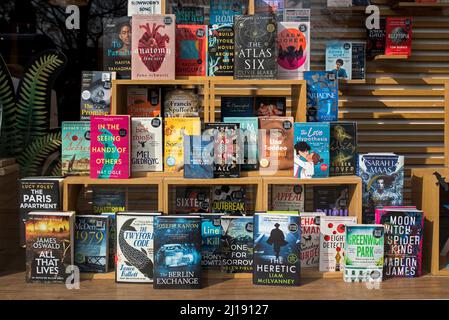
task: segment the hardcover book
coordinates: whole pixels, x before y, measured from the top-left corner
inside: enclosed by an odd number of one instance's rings
[[[176,189],[175,214],[206,213],[211,212],[211,191],[209,187],[187,187],[177,186]]]
[[[128,16],[130,16],[142,14],[161,14],[162,12],[162,0],[128,0]]]
[[[161,117],[161,88],[150,87],[148,88],[135,87],[131,87],[127,89],[127,112],[130,116],[135,117]]]
[[[193,90],[185,89],[174,89],[165,91],[164,98],[164,118],[176,117],[183,118],[195,117],[199,117],[200,100],[197,94]]]
[[[382,271],[384,260],[384,227],[381,225],[359,225],[347,225],[346,228],[345,253],[344,260],[344,275],[343,277],[345,282],[363,282],[382,281]]]
[[[355,80],[361,80],[365,79],[366,54],[366,43],[364,42],[352,42],[352,79]]]
[[[411,56],[412,36],[412,17],[386,17],[386,42],[385,55],[404,55]]]
[[[95,214],[99,214],[111,212],[115,213],[121,211],[126,211],[126,192],[125,188],[115,187],[96,186],[92,188],[92,212]]]
[[[254,237],[253,232],[254,226],[253,217],[239,217],[223,216],[221,219],[222,232],[220,244],[221,260],[221,267],[223,272],[230,273],[253,273],[253,264],[254,246],[253,241]]]
[[[230,215],[235,215],[240,216],[246,214],[246,191],[245,186],[239,186],[224,185],[220,186],[214,186],[212,193],[212,207],[211,211],[214,213],[222,213]]]
[[[131,79],[131,62],[132,40],[131,35],[132,31],[131,24],[131,17],[125,16],[126,17],[110,18],[103,18],[103,70],[109,72],[115,72],[118,79]]]
[[[62,174],[63,176],[74,175],[89,175],[89,171],[90,165],[89,161],[90,153],[90,122],[86,121],[62,121],[62,135],[61,158]]]
[[[261,13],[268,13],[274,15],[277,21],[282,21],[283,17],[284,5],[285,0],[254,0],[254,11],[256,14]]]
[[[164,139],[164,172],[178,172],[182,170],[184,166],[184,135],[201,135],[201,123],[200,118],[165,118]]]
[[[195,25],[204,24],[204,9],[203,7],[195,6],[183,6],[176,5],[172,6],[172,13],[174,13],[176,17],[176,22],[177,24],[181,24],[188,25],[186,24]]]
[[[264,116],[266,117],[271,116],[286,116],[286,97],[269,97],[259,96],[255,98],[254,115],[259,117]]]
[[[74,264],[74,212],[45,212],[35,211],[29,213],[27,218],[25,227],[26,233],[26,282],[60,282],[64,283],[68,275],[66,268]]]
[[[155,236],[154,240],[155,244],[155,280],[153,285],[155,289],[201,289],[201,217],[197,216],[160,216],[155,219]]]
[[[372,59],[376,56],[385,54],[386,34],[386,18],[380,18],[379,24],[379,28],[367,29],[367,56]]]
[[[323,71],[309,71],[304,73],[304,78],[307,83],[307,122],[317,122],[338,121],[338,81],[334,73]]]
[[[213,214],[201,214],[201,218],[202,220],[201,224],[202,250],[202,259],[201,264],[203,269],[218,269],[221,265],[220,241],[221,237],[221,214]]]
[[[283,14],[283,21],[286,22],[304,22],[309,23],[309,27],[310,25],[310,9],[292,8],[285,8]]]
[[[234,72],[234,33],[233,24],[214,24],[208,27],[208,76],[233,76]]]
[[[349,196],[349,188],[346,186],[313,186],[314,211],[321,212],[325,213],[326,216],[348,216]]]
[[[262,285],[298,286],[300,281],[300,271],[301,261],[300,257],[302,241],[301,236],[301,219],[298,214],[286,214],[256,213],[254,219],[254,261],[253,284]]]
[[[109,241],[108,246],[108,260],[109,270],[114,270],[115,268],[115,258],[117,238],[116,225],[116,213],[114,212],[105,212],[107,213],[102,213],[100,214],[107,217],[109,221],[108,223],[109,227],[108,232],[109,233],[108,237]]]
[[[357,145],[357,122],[332,122],[330,125],[330,165],[329,172],[330,176],[355,175],[356,169],[357,153],[356,155]]]
[[[320,249],[320,224],[321,218],[326,214],[318,212],[300,212],[301,224],[301,268],[318,268],[320,255],[319,253]]]
[[[116,282],[127,282],[152,283],[154,278],[154,274],[155,246],[154,242],[155,236],[154,219],[161,214],[157,213],[125,212],[119,212],[116,217],[117,229],[116,260]]]
[[[184,178],[196,179],[214,179],[214,161],[213,157],[214,141],[214,137],[205,135],[184,135]]]
[[[274,211],[293,211],[304,212],[304,194],[305,196],[304,186],[300,185],[283,185],[273,184],[271,188],[271,209]]]
[[[247,14],[248,8],[248,0],[210,0],[210,25],[219,24],[233,24],[234,20],[234,16],[237,15]]]
[[[76,215],[75,224],[75,263],[81,271],[79,272],[94,273],[103,273],[109,271],[109,223],[110,221],[108,216],[94,215]]]
[[[383,154],[379,153],[373,153],[369,154],[359,154],[358,159],[357,174],[362,180],[363,219],[363,223],[373,223],[375,218],[375,208],[383,206],[399,206],[403,204],[404,168],[404,157],[390,153]]]
[[[162,118],[158,117],[152,118],[146,118],[132,117],[132,124],[132,171],[135,172],[145,172],[156,171],[160,172],[163,171],[163,137]]]
[[[294,176],[298,178],[321,178],[328,177],[329,173],[329,148],[330,128],[329,123],[294,123]]]
[[[131,76],[133,80],[175,80],[175,15],[134,15],[132,18],[133,23],[132,38],[132,72]]]
[[[320,247],[319,270],[321,272],[338,272],[343,270],[344,264],[345,249],[346,231],[346,225],[351,224],[357,224],[357,217],[332,217],[324,216],[320,218]]]
[[[89,121],[91,115],[110,115],[112,82],[116,77],[116,72],[88,71],[82,71],[81,84],[81,94],[80,119]]]
[[[338,41],[326,42],[326,71],[333,72],[337,79],[341,79],[352,80],[352,43],[350,42]]]
[[[206,76],[207,66],[207,26],[203,25],[184,25],[178,24],[176,27],[176,76]]]
[[[227,117],[254,117],[254,97],[235,97],[221,96],[221,118],[222,120]]]
[[[94,179],[127,179],[130,175],[130,115],[116,115],[114,116],[92,116],[90,124],[91,133],[90,156],[90,177]]]
[[[276,20],[274,16],[269,14],[257,14],[255,15],[240,15],[235,17],[234,21],[235,43],[234,70],[234,79],[277,79],[277,61],[276,63],[277,51],[276,41],[277,31]]]

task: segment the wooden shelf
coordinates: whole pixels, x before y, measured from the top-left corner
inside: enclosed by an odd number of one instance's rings
[[[374,57],[374,60],[405,60],[409,58],[407,55],[378,55]]]
[[[339,82],[343,84],[365,84],[367,83],[366,79],[362,79],[352,80],[339,79]]]
[[[105,273],[80,273],[80,278],[84,280],[115,280],[115,271],[111,272]]]
[[[280,177],[263,177],[264,183],[269,184],[298,184],[321,185],[329,185],[352,184],[357,184],[361,183],[361,178],[357,176],[339,176],[335,177],[321,178],[303,179],[295,178],[296,177],[278,179]]]
[[[159,184],[163,181],[160,179],[155,179],[163,176],[155,177],[138,177],[126,179],[93,179],[87,176],[69,176],[64,179],[64,184],[68,184],[68,185],[72,184],[93,185],[146,185]]]
[[[398,2],[393,5],[394,8],[445,8],[449,7],[449,3],[441,3],[421,2]]]

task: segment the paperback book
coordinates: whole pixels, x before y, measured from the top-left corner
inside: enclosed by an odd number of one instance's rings
[[[235,15],[247,14],[248,8],[248,0],[210,0],[210,25],[219,24],[233,24]]]
[[[131,17],[125,16],[124,17],[106,18],[103,19],[103,70],[106,72],[116,72],[117,79],[131,79],[131,62],[132,40],[131,36],[132,32],[131,23]]]
[[[133,172],[147,172],[156,171],[161,172],[163,169],[163,137],[162,118],[159,117],[149,118],[132,117],[132,152],[131,163]]]
[[[284,10],[283,15],[283,21],[286,22],[302,22],[309,23],[309,27],[310,25],[310,8],[300,9],[302,8],[287,8],[287,6]],[[290,2],[294,2],[294,0],[293,1]]]
[[[203,25],[184,25],[178,24],[176,27],[176,76],[206,76],[207,66],[207,26]]]
[[[361,80],[365,79],[366,59],[366,43],[364,42],[352,42],[352,79],[355,80]]]
[[[311,0],[284,0],[284,8],[287,9],[310,9],[311,5]]]
[[[89,175],[89,171],[90,165],[89,161],[90,153],[90,121],[62,121],[62,135],[61,158],[61,168],[63,176],[74,175]]]
[[[319,253],[320,249],[320,228],[321,218],[326,214],[318,212],[300,212],[301,224],[301,253],[300,257],[301,263],[301,268],[318,268],[320,255]]]
[[[162,0],[128,0],[128,16],[131,16],[141,14],[161,14],[162,12]]]
[[[333,73],[337,79],[341,79],[352,80],[352,42],[333,41],[326,43],[326,70]]]
[[[307,122],[321,122],[338,121],[338,81],[334,73],[323,71],[309,71],[304,73],[304,78],[307,83],[307,99],[306,103],[307,109]]]
[[[149,87],[150,88],[135,87],[131,87],[127,89],[127,113],[132,117],[161,117],[161,88]]]
[[[179,26],[180,24],[187,25],[199,25],[204,24],[204,7],[194,6],[186,6],[172,5],[172,13],[174,13],[176,17],[176,22]]]
[[[332,122],[330,125],[330,165],[329,172],[330,176],[334,176],[355,175],[356,171],[357,153],[356,155],[357,145],[357,122]]]
[[[286,97],[269,97],[259,96],[255,98],[254,111],[254,115],[259,117],[264,116],[264,117],[275,116],[286,116]]]
[[[200,100],[197,94],[193,90],[185,89],[174,89],[165,91],[164,98],[164,117],[167,118],[175,117],[182,118],[199,117]]]
[[[271,188],[271,209],[274,211],[293,211],[304,212],[304,201],[305,191],[303,185],[283,185],[273,184]]]
[[[221,213],[229,215],[240,216],[246,214],[246,190],[244,186],[221,185],[223,186],[214,186],[212,193],[212,209],[211,209],[213,213]]]
[[[117,187],[113,187],[97,186],[92,188],[92,212],[95,214],[110,213],[114,213],[126,210],[126,192],[125,188]]]
[[[321,212],[325,213],[326,216],[348,216],[349,196],[349,190],[348,186],[313,186],[314,211]]]
[[[367,55],[371,60],[376,56],[385,54],[386,34],[386,18],[380,18],[379,23],[379,28],[375,28],[367,29]]]
[[[88,71],[82,71],[81,84],[81,93],[80,120],[90,120],[90,115],[109,115],[111,107],[112,82],[116,77],[116,72]]]
[[[385,55],[404,55],[409,56],[411,55],[412,37],[412,21],[411,17],[386,17],[386,42]]]
[[[251,117],[255,116],[254,111],[254,97],[237,97],[221,96],[221,116],[222,122],[224,118],[231,117]]]
[[[214,24],[208,27],[208,76],[233,76],[234,72],[234,31],[233,24]]]
[[[201,220],[202,218],[201,226],[202,250],[202,257],[201,264],[203,269],[216,269],[220,268],[221,264],[220,241],[222,232],[221,231],[221,214],[213,214],[201,214]]]
[[[214,161],[213,156],[214,150],[214,137],[205,135],[184,135],[184,178],[195,179],[214,179]]]
[[[207,213],[211,211],[211,191],[209,187],[192,187],[176,186],[175,214],[188,214]]]
[[[107,217],[109,221],[108,222],[109,227],[108,232],[109,233],[108,237],[109,241],[108,246],[108,260],[109,270],[114,270],[115,268],[115,257],[117,240],[116,223],[116,213],[114,212],[105,212],[107,213],[102,213],[100,214]]]

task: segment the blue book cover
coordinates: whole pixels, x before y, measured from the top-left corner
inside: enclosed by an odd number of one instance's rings
[[[240,130],[237,138],[238,142],[238,145],[243,146],[238,150],[244,154],[237,158],[244,160],[241,164],[241,170],[246,171],[259,170],[258,151],[258,117],[225,117],[222,122],[229,123],[240,123]]]
[[[77,215],[75,223],[75,263],[79,268],[81,272],[99,273],[108,271],[108,257],[109,237],[108,239],[109,219],[105,216],[81,215]]]
[[[103,216],[107,216],[109,219],[109,249],[108,247],[109,255],[108,253],[109,259],[109,269],[114,269],[115,264],[115,260],[116,242],[117,241],[116,236],[116,214],[111,212],[112,213],[102,213]]]
[[[124,188],[107,188],[103,186],[101,187],[92,187],[92,210],[94,214],[100,214],[106,212],[117,212],[126,210],[126,192]]]
[[[284,214],[262,213],[256,213],[254,217],[254,261],[253,284],[259,285],[299,286],[300,278],[301,220],[299,214]]]
[[[210,25],[217,24],[224,24],[222,23],[232,24],[234,21],[234,15],[241,15],[247,12],[248,5],[248,1],[242,0],[210,0]]]
[[[172,13],[175,14],[176,18],[176,24],[185,24],[200,25],[204,24],[204,8],[202,7],[188,6],[181,6],[173,5],[172,8]]]
[[[396,155],[391,153],[389,154],[372,153],[370,154],[359,154],[358,159],[357,174],[362,180],[363,219],[363,223],[374,223],[375,219],[375,211],[376,207],[389,206],[399,206],[403,205],[404,166],[404,156]]]
[[[89,175],[89,171],[90,165],[89,161],[90,157],[90,121],[64,121],[62,124],[62,138],[61,155],[62,175]]]
[[[202,260],[201,264],[204,269],[215,269],[220,267],[221,263],[220,247],[221,231],[221,214],[201,214],[202,221],[201,224],[202,250]]]
[[[298,178],[323,178],[329,176],[329,164],[330,158],[329,151],[330,129],[329,123],[294,123],[294,176]]]
[[[208,138],[204,135],[185,135],[183,140],[184,146],[184,178],[193,178],[210,179],[214,178],[213,148],[214,144],[213,137]]]
[[[233,76],[234,72],[234,30],[232,24],[213,24],[208,29],[208,76]]]
[[[307,83],[307,122],[321,122],[338,121],[338,81],[334,73],[323,71],[308,71],[304,73],[304,78]]]
[[[225,117],[254,117],[254,97],[233,97],[225,96],[221,98],[221,117],[222,121]]]
[[[326,71],[333,73],[337,79],[341,79],[352,80],[352,43],[344,41],[332,41],[327,43],[326,44]]]
[[[154,253],[155,251],[154,286],[155,289],[201,289],[201,217],[197,216],[160,216],[155,218],[154,231],[155,229]]]

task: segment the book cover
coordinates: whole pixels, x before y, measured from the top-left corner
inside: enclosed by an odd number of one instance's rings
[[[303,71],[310,71],[310,22],[279,22],[277,30],[278,52],[278,56],[277,60],[278,66],[278,79],[303,79]]]
[[[290,170],[293,166],[293,151],[291,146],[293,145],[294,132],[293,127],[294,121],[293,117],[259,117],[259,156],[260,172],[263,173],[276,172],[280,170]]]
[[[184,166],[184,135],[201,135],[201,123],[200,118],[165,118],[164,137],[164,172],[178,172],[182,170]]]
[[[364,42],[352,42],[352,79],[355,80],[361,80],[365,79],[366,54],[366,43]]]
[[[116,115],[114,116],[92,116],[90,123],[91,140],[90,149],[90,177],[94,179],[127,179],[130,175],[130,115]]]
[[[286,116],[286,97],[275,97],[257,96],[255,98],[254,111],[254,115],[260,117],[265,116],[263,117],[274,116]]]
[[[352,80],[352,51],[353,51],[351,42],[338,41],[326,42],[326,71],[333,72],[337,79],[341,79]]]
[[[166,90],[164,94],[164,117],[167,118],[176,117],[180,118],[199,117],[199,110],[201,105],[200,100],[198,96],[194,90],[184,89],[175,89],[171,90]]]
[[[234,21],[235,43],[234,68],[234,79],[277,79],[277,64],[276,60],[277,54],[277,48],[276,41],[277,31],[276,20],[274,16],[269,14],[258,14],[254,15],[240,15],[235,17]]]
[[[256,213],[254,217],[254,261],[253,284],[260,285],[299,286],[301,261],[300,257],[302,241],[301,236],[301,219],[298,214],[286,214]]]
[[[284,0],[284,8],[287,9],[310,9],[311,5],[311,0]]]
[[[154,220],[159,213],[118,212],[116,216],[117,229],[116,260],[116,282],[152,283],[154,278],[155,240]]]
[[[210,14],[209,12],[210,20],[210,25],[219,24],[233,24],[235,15],[247,14],[248,8],[248,0],[210,0]]]
[[[201,214],[201,230],[202,244],[201,248],[202,252],[202,257],[201,264],[203,269],[216,269],[220,268],[221,264],[220,241],[222,232],[221,229],[221,214]]]
[[[254,246],[253,241],[254,237],[253,232],[254,226],[253,217],[239,217],[223,216],[221,219],[222,233],[220,242],[221,262],[222,271],[226,273],[253,273],[253,264]]]
[[[132,117],[132,152],[131,163],[133,172],[147,172],[156,171],[160,172],[163,171],[163,134],[162,117],[156,117],[152,118]]]
[[[345,249],[346,231],[346,225],[351,224],[357,224],[357,217],[334,217],[324,216],[320,218],[320,243],[319,272],[338,272],[343,270],[344,264]]]
[[[201,217],[197,216],[160,216],[155,219],[155,265],[154,269],[155,273],[155,280],[153,285],[155,289],[201,289]]]
[[[208,187],[197,187],[177,186],[176,189],[175,210],[175,214],[205,213],[211,212],[211,189]]]
[[[292,8],[285,8],[283,14],[283,21],[286,22],[304,22],[309,23],[309,35],[310,33],[310,9]]]
[[[79,267],[80,272],[91,273],[103,273],[109,271],[109,263],[113,264],[113,261],[109,261],[109,217],[105,216],[83,215],[76,215],[75,222],[75,265]]]
[[[116,72],[88,71],[82,71],[81,84],[81,93],[80,120],[90,120],[90,115],[109,115],[111,107],[112,82],[116,77]]]
[[[224,214],[240,216],[246,214],[246,190],[244,186],[221,185],[223,186],[214,186],[212,193],[212,204],[211,209],[212,213],[224,213]]]
[[[384,227],[381,225],[359,225],[347,225],[346,228],[345,253],[344,260],[344,269],[343,278],[345,282],[363,282],[382,281],[382,270],[384,262]]]
[[[329,172],[330,176],[355,175],[356,171],[357,153],[356,155],[357,147],[357,122],[332,122],[330,125],[330,165]]]
[[[207,66],[207,26],[203,25],[198,25],[178,24],[176,27],[176,76],[206,76]]]
[[[375,218],[375,208],[383,206],[399,206],[403,204],[404,168],[404,156],[392,154],[378,154],[372,153],[370,154],[359,154],[358,159],[357,174],[362,180],[363,219],[363,223],[373,223]]]
[[[181,6],[176,4],[172,6],[172,12],[176,17],[176,24],[181,24],[188,25],[186,24],[195,25],[204,24],[204,7],[194,6]]]
[[[114,270],[115,268],[115,257],[117,240],[116,223],[116,213],[114,212],[106,212],[100,214],[107,217],[109,221],[108,222],[109,227],[108,231],[109,235],[108,237],[109,241],[108,246],[108,260],[109,270]]]
[[[74,175],[89,175],[90,165],[89,159],[90,157],[90,121],[63,121],[62,126],[61,166],[62,174],[63,176]]]
[[[241,97],[221,96],[221,117],[222,121],[225,117],[254,117],[254,97]]]
[[[127,89],[127,113],[132,117],[161,117],[161,88],[149,87],[150,88],[135,87],[131,87]]]
[[[184,178],[196,179],[194,178],[203,179],[214,179],[214,161],[213,156],[214,150],[214,137],[205,135],[184,135]]]
[[[349,198],[349,190],[348,186],[314,186],[313,189],[313,197],[314,211],[321,212],[325,213],[326,216],[348,216]]]
[[[234,72],[234,33],[233,24],[214,24],[208,27],[208,76],[233,76]]]
[[[60,282],[64,283],[68,275],[66,268],[74,264],[74,212],[30,212],[26,221],[25,231],[26,237],[26,282]]]
[[[132,32],[131,21],[131,17],[125,16],[123,17],[107,18],[103,18],[103,70],[109,72],[116,72],[117,79],[131,79],[131,62],[132,40],[131,36]]]
[[[161,14],[162,12],[162,0],[128,0],[128,16],[138,15],[143,14]]]
[[[304,186],[300,185],[289,185],[273,184],[271,188],[271,209],[274,211],[293,211],[304,212],[304,201],[305,193]]]
[[[330,127],[329,123],[294,123],[294,176],[298,178],[323,178],[329,176],[329,149]]]
[[[125,188],[115,187],[96,186],[92,188],[92,212],[95,214],[100,214],[110,212],[117,212],[126,210],[126,192]]]
[[[175,80],[175,15],[134,15],[132,18],[132,67],[131,78],[134,80]]]
[[[240,152],[244,155],[240,159],[244,158],[240,166],[242,171],[251,171],[259,169],[258,152],[258,117],[224,117],[223,120],[224,123],[239,123],[238,142],[239,147],[240,145]]]
[[[301,268],[318,268],[320,255],[319,253],[320,249],[320,224],[321,218],[326,214],[319,212],[300,212],[301,224],[301,237],[302,235],[301,244]]]
[[[309,71],[304,73],[304,78],[307,83],[307,99],[306,103],[307,109],[307,122],[317,122],[338,121],[338,81],[334,73],[323,71]]]
[[[283,17],[284,5],[284,0],[254,0],[254,10],[255,14],[266,13],[272,14],[276,19],[278,21],[282,21]]]
[[[354,0],[327,0],[327,7],[352,7],[352,1]]]
[[[367,56],[372,59],[376,56],[385,54],[386,34],[386,18],[380,18],[379,23],[379,28],[367,29],[367,44],[366,48],[367,52]]]
[[[404,55],[411,56],[412,38],[412,17],[386,17],[386,40],[385,55]]]
[[[238,143],[239,123],[206,123],[203,135],[214,138],[213,156],[214,170],[214,178],[236,178],[240,177],[240,164],[242,163],[243,155],[240,150],[241,149]]]

